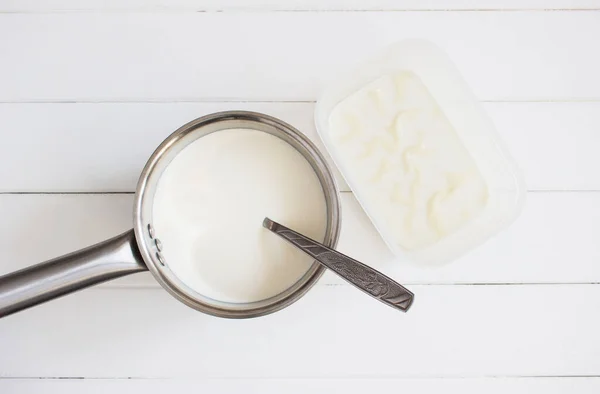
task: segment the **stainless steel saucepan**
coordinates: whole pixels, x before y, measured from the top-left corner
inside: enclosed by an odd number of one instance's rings
[[[61,296],[105,281],[131,274],[148,270],[165,289],[180,301],[193,308],[215,316],[231,318],[245,318],[265,315],[286,307],[304,295],[315,283],[326,269],[316,261],[301,279],[282,293],[264,300],[248,303],[228,303],[212,299],[195,291],[173,274],[161,254],[160,234],[156,234],[153,228],[153,200],[159,178],[172,159],[190,143],[211,133],[234,128],[247,128],[262,131],[281,138],[301,153],[311,165],[320,180],[327,206],[327,229],[322,243],[332,249],[337,245],[341,222],[339,193],[330,168],[316,147],[302,134],[291,126],[275,118],[263,114],[241,111],[230,111],[204,116],[183,126],[168,137],[151,156],[142,172],[137,185],[133,214],[133,229],[115,237],[85,249],[5,275],[0,278],[0,318]]]

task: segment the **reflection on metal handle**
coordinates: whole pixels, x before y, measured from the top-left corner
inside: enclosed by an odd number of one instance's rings
[[[133,229],[118,236],[100,243],[73,253],[14,272],[0,277],[0,318],[72,292],[112,279],[134,273],[147,270],[137,248]]]
[[[349,257],[327,247],[265,217],[263,226],[290,242],[303,251],[353,285],[387,305],[405,312],[409,309],[412,304],[414,297],[413,293],[383,274]]]

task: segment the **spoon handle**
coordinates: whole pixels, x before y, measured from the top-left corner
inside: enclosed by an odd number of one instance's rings
[[[272,220],[265,218],[263,222],[264,227],[285,239],[300,249],[356,287],[387,305],[405,312],[410,308],[414,298],[414,294],[404,287],[383,274],[364,264],[325,246]]]

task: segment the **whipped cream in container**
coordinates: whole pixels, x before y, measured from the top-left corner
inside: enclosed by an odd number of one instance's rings
[[[407,40],[396,44],[341,79],[327,90],[318,101],[315,116],[317,129],[328,150],[363,208],[394,254],[416,262],[437,264],[451,261],[477,246],[514,221],[522,207],[525,189],[521,174],[499,139],[493,125],[469,90],[454,66],[442,51],[431,43],[419,40]]]

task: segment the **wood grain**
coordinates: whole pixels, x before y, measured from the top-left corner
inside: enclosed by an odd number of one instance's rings
[[[530,193],[522,216],[511,227],[461,259],[442,268],[427,269],[394,259],[351,194],[343,193],[342,198],[343,225],[338,250],[378,269],[403,284],[508,283],[600,283],[600,253],[596,240],[600,238],[600,193]],[[4,224],[0,228],[0,248],[2,255],[0,262],[0,275],[95,243],[126,230],[132,226],[132,195],[0,195],[0,214]],[[159,287],[149,274],[137,274],[103,286]],[[327,273],[319,283],[323,285],[345,283],[335,275]]]
[[[561,394],[567,392],[582,394],[596,394],[600,388],[600,378],[592,377],[567,378],[563,377],[543,378],[473,378],[437,379],[433,378],[391,379],[238,379],[103,379],[96,380],[88,379],[20,379],[0,380],[0,391],[4,393],[34,393],[41,392],[49,394],[78,394],[131,393],[162,394],[166,392],[205,392],[213,394],[258,394],[271,393],[304,394],[308,392],[315,394],[329,394],[333,392],[353,393],[399,391],[414,394],[427,394],[444,392],[470,394],[528,394],[532,393]]]
[[[45,377],[226,378],[355,378],[537,376],[600,376],[600,342],[593,340],[600,329],[596,313],[600,306],[600,286],[588,285],[486,286],[416,286],[411,287],[417,297],[409,313],[401,313],[373,300],[350,286],[317,286],[293,306],[267,317],[245,320],[222,320],[190,309],[161,289],[89,289],[2,319],[0,326],[0,370],[4,377],[40,376]]]
[[[180,126],[197,117],[221,110],[242,109],[263,112],[285,120],[309,136],[327,156],[313,123],[314,103],[114,103],[92,104],[87,103],[67,104],[0,104],[0,129],[9,134],[0,148],[0,192],[34,192],[81,191],[89,192],[134,191],[139,174],[148,157],[163,139]],[[597,153],[600,142],[600,103],[485,103],[484,107],[494,121],[501,136],[524,172],[529,190],[600,190],[600,177],[597,173],[600,163],[600,157]],[[336,169],[336,175],[342,190],[349,190]]]
[[[0,65],[0,101],[164,101],[232,99],[249,100],[314,100],[329,80],[378,49],[406,37],[420,37],[435,42],[449,53],[478,98],[485,100],[592,100],[600,98],[600,56],[593,49],[600,32],[600,13],[596,12],[410,12],[274,13],[264,12],[242,13],[116,13],[0,14],[0,36],[12,38],[0,41],[0,52],[3,56]]]
[[[75,0],[53,0],[41,2],[33,0],[5,0],[0,3],[0,11],[11,12],[86,11],[133,11],[238,11],[274,10],[309,11],[384,10],[388,11],[407,10],[434,10],[438,11],[457,10],[583,10],[600,8],[600,3],[596,0],[437,0],[329,0],[325,1],[319,0],[88,0],[84,2]]]

